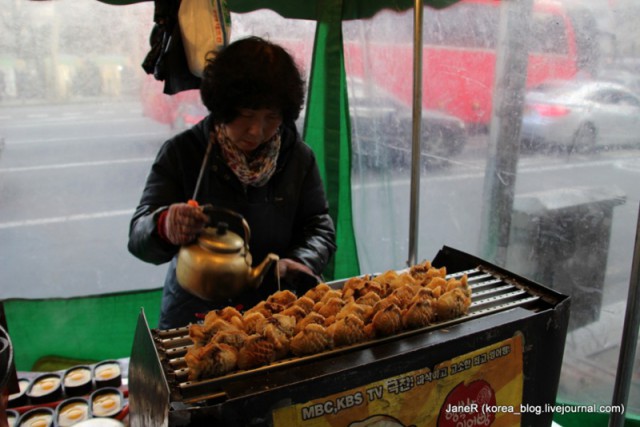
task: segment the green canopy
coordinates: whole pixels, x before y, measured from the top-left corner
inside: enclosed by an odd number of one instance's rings
[[[415,2],[407,0],[350,0],[337,2],[330,0],[311,0],[303,2],[293,2],[289,0],[271,0],[267,8],[272,10],[287,18],[307,19],[321,21],[323,16],[327,16],[328,10],[342,20],[370,18],[381,9],[406,10],[414,6]],[[264,2],[252,0],[229,0],[228,4],[231,10],[238,13],[242,13],[264,8]],[[437,8],[441,8],[457,2],[459,0],[426,0],[424,4]]]
[[[227,0],[227,4],[232,11],[238,13],[244,13],[261,9],[270,9],[287,18],[317,20],[328,9],[337,7],[329,0],[311,0],[296,2],[289,0],[270,0],[266,6],[264,1],[248,0]],[[349,0],[341,7],[336,9],[340,14],[341,19],[359,19],[371,17],[381,9],[406,10],[414,6],[415,2],[407,0]],[[424,0],[423,4],[436,8],[442,8],[457,2],[459,0]],[[98,0],[104,3],[115,5],[125,5],[145,2],[150,0]]]

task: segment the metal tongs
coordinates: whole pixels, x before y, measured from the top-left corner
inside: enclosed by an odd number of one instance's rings
[[[187,202],[189,205],[197,207],[200,205],[197,201],[197,197],[202,180],[210,155],[213,144],[212,140],[209,140],[204,156],[199,173],[192,198]]]
[[[235,217],[241,221],[245,221],[241,215],[229,209],[216,207],[210,204],[200,205],[197,198],[205,170],[208,164],[209,159],[213,144],[214,143],[210,140],[207,146],[201,166],[192,198],[186,202],[193,207],[200,207],[204,213],[210,216],[215,212],[225,213],[226,214]]]

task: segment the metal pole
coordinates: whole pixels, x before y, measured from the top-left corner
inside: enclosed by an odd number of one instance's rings
[[[479,250],[482,257],[499,265],[505,265],[507,253],[519,153],[519,137],[522,115],[528,65],[528,40],[530,40],[530,22],[533,6],[533,0],[506,0],[499,3],[501,8],[495,71],[494,92],[483,193]]]
[[[640,208],[639,210],[630,282],[629,286],[625,319],[623,329],[622,339],[613,397],[612,405],[625,408],[627,404],[635,357],[636,347],[640,325]],[[616,412],[612,412],[610,416],[609,426],[614,427],[621,427],[624,425],[625,417],[624,413]]]
[[[423,0],[416,0],[414,7],[414,50],[413,73],[413,102],[412,125],[412,150],[411,173],[410,202],[409,237],[409,254],[407,264],[410,266],[417,264],[417,249],[419,214],[420,169],[421,151],[421,134],[422,112],[422,61],[423,11]]]

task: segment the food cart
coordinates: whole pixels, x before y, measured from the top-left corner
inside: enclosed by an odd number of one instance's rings
[[[131,356],[132,366],[128,391],[132,422],[143,426],[152,417],[153,425],[198,425],[213,417],[225,425],[270,422],[285,424],[300,417],[318,421],[328,415],[360,422],[379,415],[364,411],[359,399],[389,403],[400,412],[416,394],[442,398],[455,391],[471,392],[453,381],[464,378],[463,385],[496,379],[497,373],[485,378],[474,369],[464,368],[475,360],[506,354],[488,365],[497,372],[508,365],[513,379],[522,384],[505,406],[520,409],[520,404],[526,407],[518,414],[525,425],[532,425],[537,412],[554,403],[568,312],[568,299],[564,296],[485,261],[446,247],[434,259],[434,263],[447,266],[453,274],[481,267],[489,271],[488,295],[479,293],[477,303],[467,319],[418,331],[381,341],[342,350],[318,357],[287,361],[253,372],[196,384],[184,380],[179,354],[184,343],[184,332],[158,331],[148,326],[156,323],[144,312],[136,320],[128,317],[125,323],[136,330]],[[336,41],[335,22],[343,18],[334,14],[343,4],[322,5],[322,38]],[[333,134],[330,126],[322,130],[320,151],[328,160],[339,150],[334,141],[345,137]],[[340,219],[340,206],[349,202],[338,195],[345,182],[331,181],[332,207]],[[315,72],[331,76],[339,67],[339,56],[328,56]],[[503,286],[520,294],[505,306],[491,295]],[[335,268],[337,278],[354,275],[350,259]],[[330,90],[314,86],[310,94],[332,104]],[[158,291],[147,293],[132,303],[142,306],[159,299]],[[114,335],[108,333],[99,340],[104,344],[103,355],[113,352]],[[284,4],[275,6],[286,13],[308,13],[306,7]],[[344,121],[344,112],[326,110],[326,121],[332,123]],[[133,295],[117,295],[103,316],[108,317],[111,309]],[[257,6],[239,1],[234,5],[239,12]],[[419,408],[432,416],[440,407]],[[359,409],[358,418],[350,418],[349,408]],[[125,333],[117,346],[127,345],[129,336]],[[90,334],[79,338],[94,340],[96,335]],[[550,412],[543,415],[545,422],[550,423]],[[486,286],[482,279],[478,279],[478,289]],[[342,245],[354,244],[345,236]],[[340,287],[344,281],[335,281],[331,286]],[[417,195],[419,187],[416,180],[413,192]],[[378,406],[371,404],[371,411],[378,411]],[[410,237],[416,245],[414,229]],[[347,6],[345,13],[356,13]],[[551,347],[545,340],[553,337]],[[485,311],[484,306],[498,305]],[[439,2],[440,7],[451,2]],[[64,300],[57,309],[66,305]]]
[[[450,278],[467,275],[473,301],[467,314],[459,318],[437,322],[427,326],[302,357],[289,357],[264,366],[200,380],[190,380],[183,356],[192,344],[187,328],[168,330],[150,329],[143,311],[139,316],[129,373],[129,393],[131,423],[138,426],[151,425],[187,426],[218,424],[244,426],[248,425],[301,426],[364,425],[368,422],[396,422],[388,425],[452,425],[482,422],[491,425],[549,425],[552,419],[561,362],[568,322],[569,298],[455,249],[444,247],[434,259],[433,267],[446,267]],[[342,289],[345,280],[329,283],[335,289]]]

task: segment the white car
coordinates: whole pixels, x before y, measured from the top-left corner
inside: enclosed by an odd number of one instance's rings
[[[598,73],[598,79],[600,80],[613,82],[624,86],[635,94],[635,95],[640,96],[640,75],[636,72],[632,72],[627,70],[621,69],[611,69]]]
[[[590,80],[578,80],[574,81],[548,81],[530,90],[526,95],[521,130],[521,140],[524,148],[535,149],[542,147],[558,147],[569,151],[590,152],[603,147],[640,146],[640,98],[623,86],[615,83]]]

